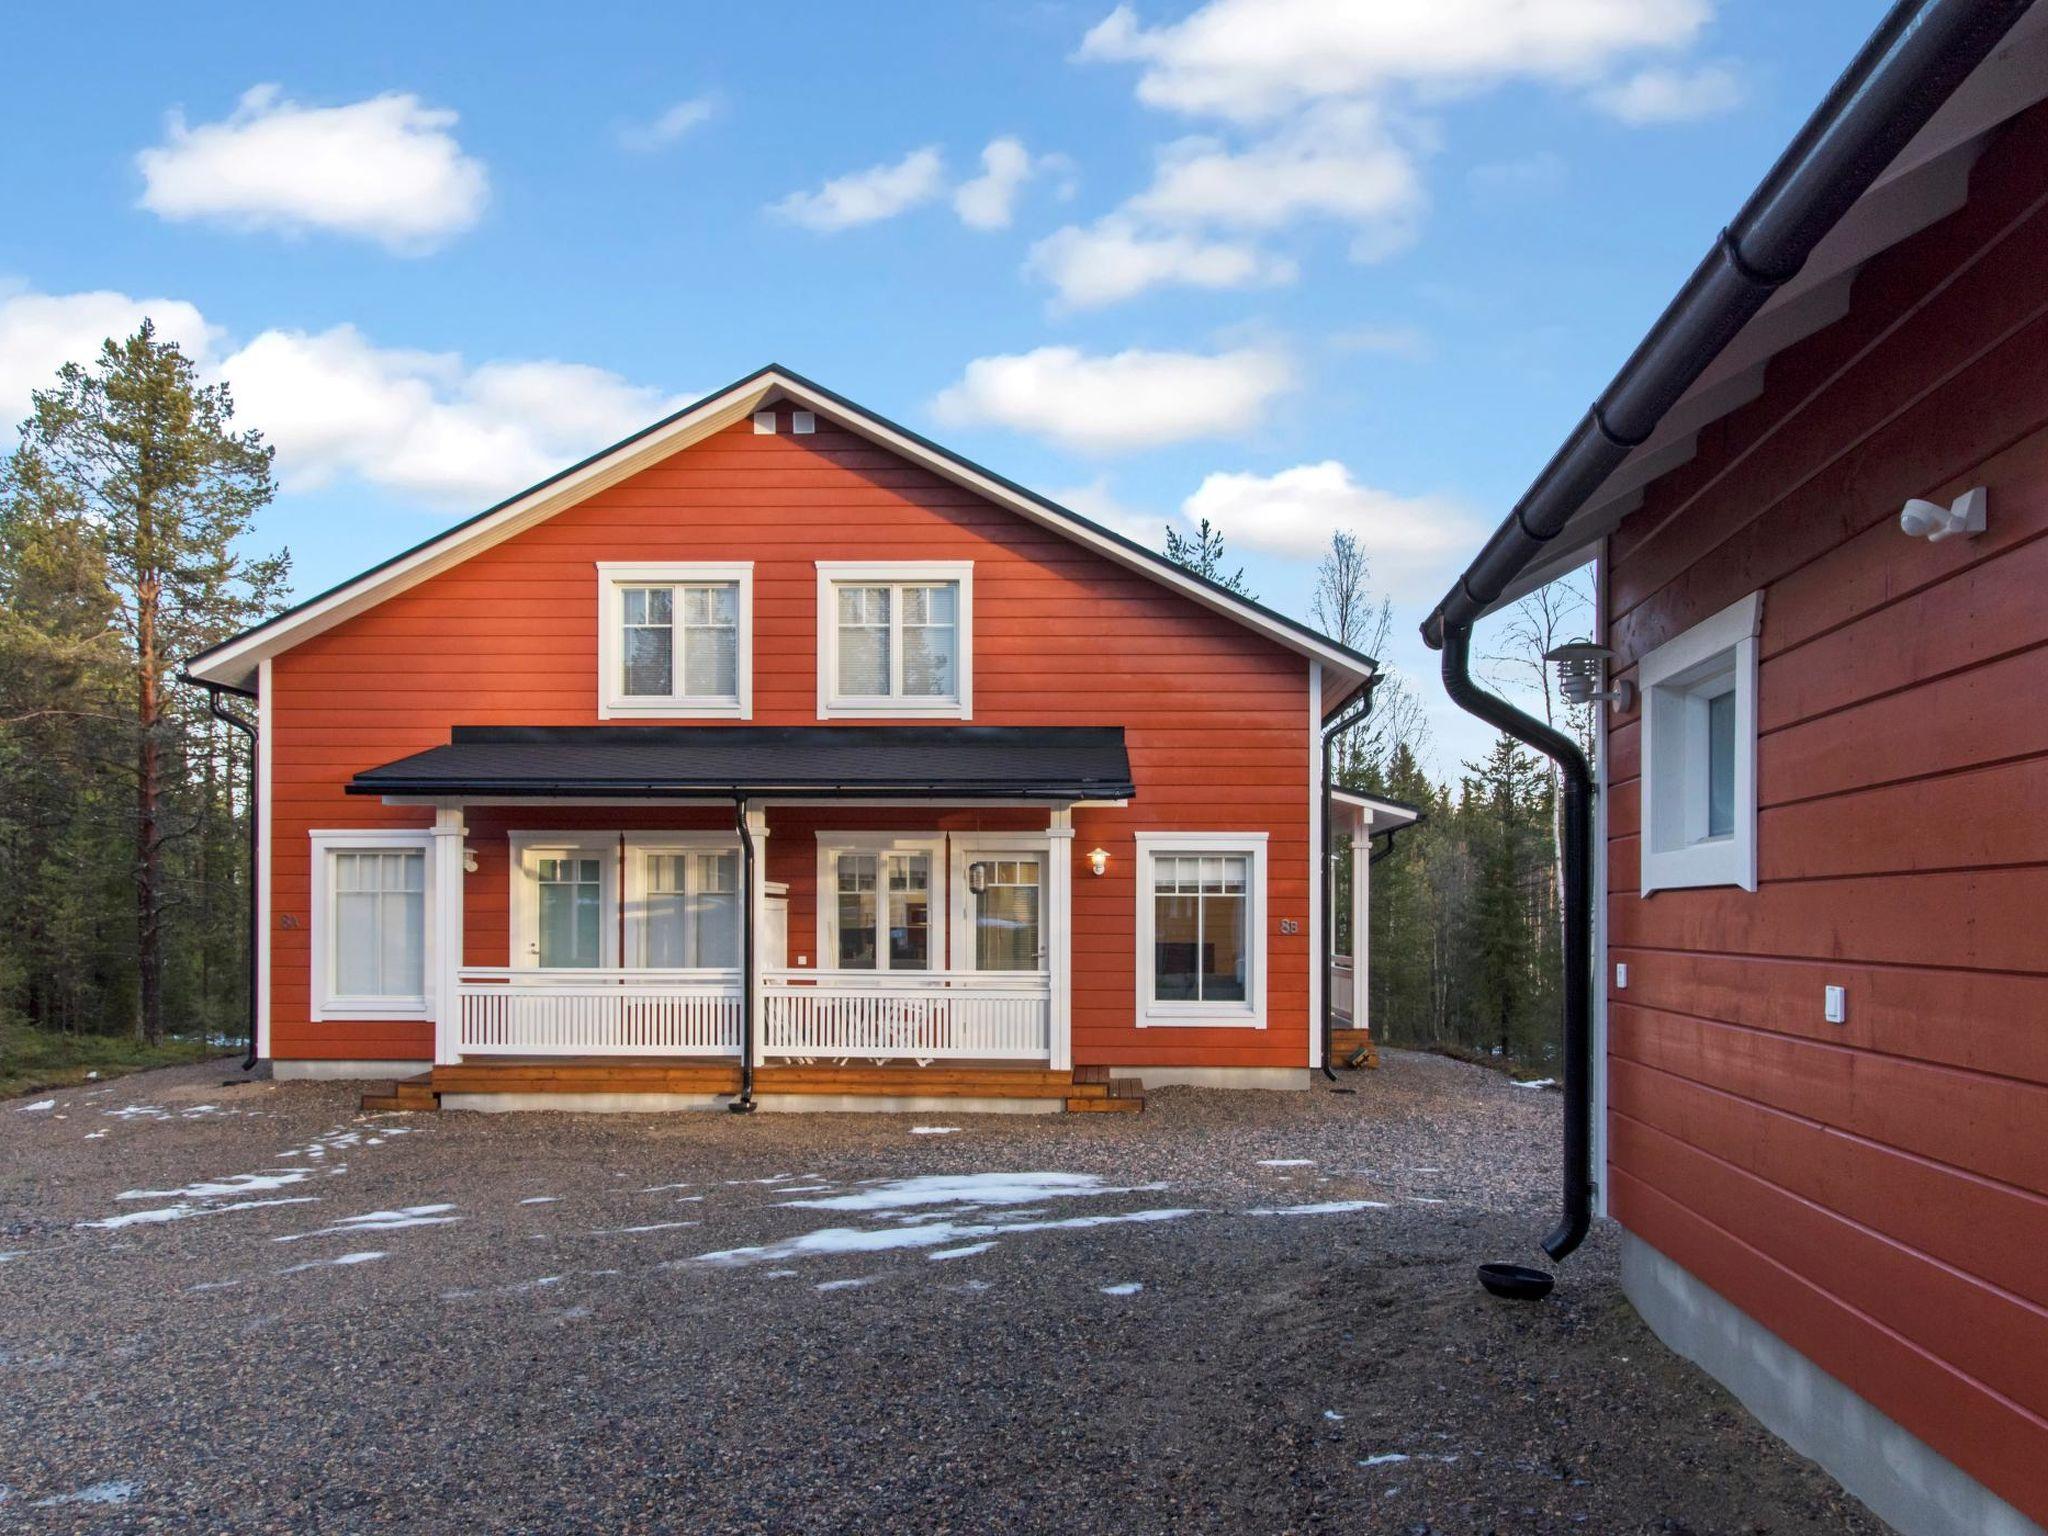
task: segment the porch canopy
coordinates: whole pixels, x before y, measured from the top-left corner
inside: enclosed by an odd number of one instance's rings
[[[786,795],[813,796],[1010,798],[1062,802],[1130,799],[1135,793],[1122,727],[856,726],[607,726],[558,727],[455,726],[448,744],[361,771],[347,785],[351,794],[442,799],[577,797],[724,799]]]

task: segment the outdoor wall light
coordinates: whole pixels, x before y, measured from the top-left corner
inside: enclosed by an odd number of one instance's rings
[[[1899,519],[1901,530],[1909,536],[1937,543],[1955,535],[1974,536],[1983,533],[1987,525],[1987,489],[1979,486],[1966,491],[1948,507],[1920,498],[1909,499],[1903,506]]]
[[[1109,852],[1101,847],[1096,847],[1088,852],[1086,856],[1090,868],[1093,874],[1099,877],[1105,874],[1109,858]]]
[[[1587,641],[1574,641],[1559,646],[1546,653],[1545,659],[1555,664],[1560,691],[1572,704],[1584,704],[1597,700],[1610,703],[1620,712],[1628,712],[1634,705],[1635,688],[1630,682],[1622,681],[1609,690],[1602,691],[1606,665],[1614,653],[1610,648]]]

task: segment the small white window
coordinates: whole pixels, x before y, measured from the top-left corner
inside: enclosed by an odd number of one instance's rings
[[[313,1020],[429,1018],[428,833],[401,831],[313,832],[312,938]]]
[[[1137,838],[1138,1026],[1205,1026],[1263,1027],[1265,1008],[1265,835],[1259,834],[1140,833]]]
[[[819,713],[822,718],[846,716],[910,716],[971,719],[972,563],[859,564],[819,562]]]
[[[600,717],[749,717],[751,712],[751,564],[632,566],[601,562],[598,567],[600,624],[599,665]]]
[[[850,834],[820,835],[818,920],[821,961],[826,969],[857,971],[924,971],[942,968],[933,921],[942,839]]]
[[[1756,681],[1762,593],[1753,594],[1645,655],[1640,663],[1642,770],[1641,895],[1672,888],[1726,886],[1756,890]]]
[[[740,849],[712,835],[629,841],[627,909],[628,964],[645,969],[738,969],[741,956]]]

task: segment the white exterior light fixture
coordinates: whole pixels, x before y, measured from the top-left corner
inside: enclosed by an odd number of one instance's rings
[[[1902,509],[1899,520],[1901,530],[1909,536],[1937,543],[1957,535],[1972,537],[1982,534],[1987,526],[1987,488],[1979,486],[1966,491],[1947,507],[1934,502],[1918,498],[1908,500]]]

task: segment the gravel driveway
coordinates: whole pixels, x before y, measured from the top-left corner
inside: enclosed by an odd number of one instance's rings
[[[1143,1117],[357,1115],[343,1086],[221,1083],[222,1066],[175,1069],[0,1105],[0,1526],[23,1530],[898,1531],[1876,1532],[1884,1529],[1648,1335],[1617,1295],[1611,1238],[1595,1237],[1542,1305],[1495,1303],[1471,1282],[1475,1258],[1527,1256],[1552,1215],[1558,1099],[1447,1060],[1389,1052],[1380,1072],[1345,1075],[1350,1094],[1155,1092]]]

